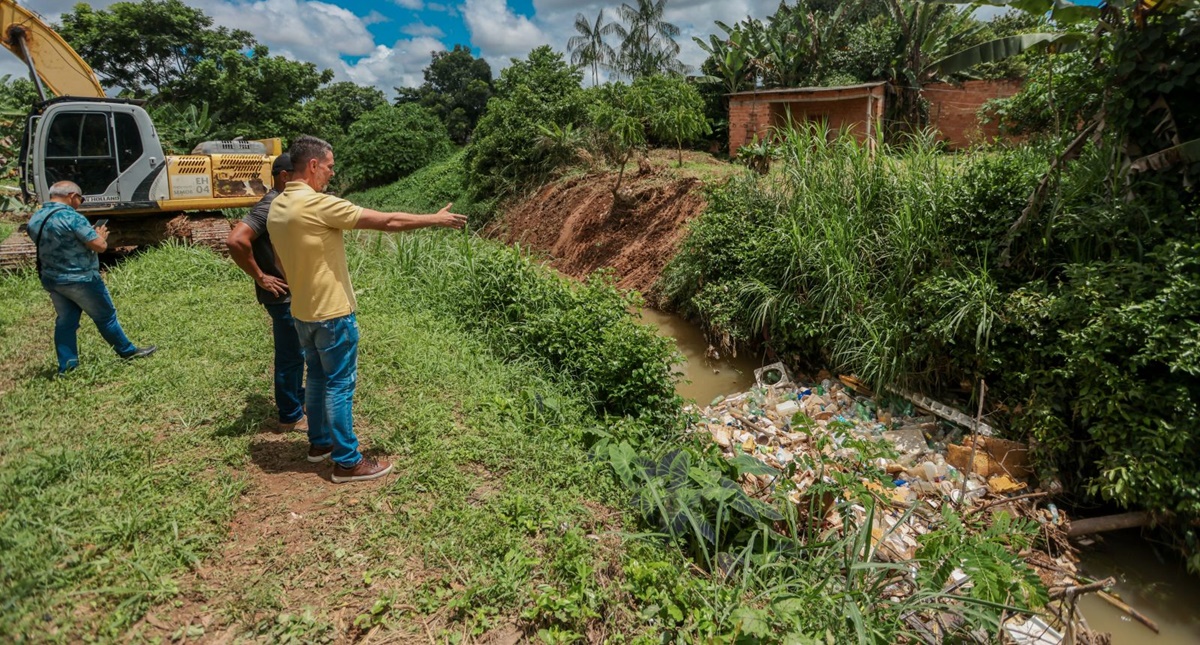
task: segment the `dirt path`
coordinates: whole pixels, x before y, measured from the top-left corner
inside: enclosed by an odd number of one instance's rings
[[[419,632],[406,633],[392,625],[385,635],[355,625],[356,617],[369,613],[375,601],[390,590],[415,587],[426,574],[420,561],[397,552],[387,563],[406,572],[403,577],[374,582],[365,575],[375,562],[358,541],[355,521],[363,512],[390,511],[384,493],[390,478],[348,486],[331,483],[331,463],[311,464],[305,458],[308,443],[303,431],[280,432],[274,421],[265,422],[250,444],[251,461],[244,471],[249,481],[222,547],[179,581],[180,594],[171,602],[154,608],[129,632],[132,636],[230,644],[245,639],[252,631],[269,641],[286,640],[290,635],[304,642],[316,636],[322,642],[362,642],[370,634],[372,643],[429,642],[430,634]],[[286,624],[277,618],[286,613],[296,622]]]

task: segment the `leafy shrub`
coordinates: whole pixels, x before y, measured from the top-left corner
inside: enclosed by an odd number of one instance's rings
[[[583,73],[568,64],[548,46],[541,46],[530,52],[527,61],[514,60],[511,66],[502,71],[496,90],[476,128],[467,155],[468,183],[476,196],[482,198],[506,195],[547,173],[546,153],[535,145],[542,128],[555,126],[560,128],[580,122],[583,115],[582,91],[579,86]]]
[[[610,275],[597,275],[582,285],[552,272],[521,251],[472,236],[453,233],[436,234],[380,237],[374,250],[357,256],[356,262],[382,264],[380,274],[395,280],[418,281],[432,308],[450,314],[472,329],[481,331],[498,354],[514,361],[538,361],[577,391],[582,399],[593,402],[597,414],[635,417],[653,424],[661,431],[676,419],[679,405],[672,366],[677,357],[673,341],[657,336],[652,328],[635,322],[628,310],[641,304],[636,294],[617,290]]]
[[[682,149],[684,144],[690,144],[711,131],[704,114],[705,104],[696,87],[681,76],[657,74],[638,78],[632,85],[630,94],[637,115],[643,122],[652,141],[675,147],[679,152],[679,163],[682,167]]]
[[[413,103],[399,106],[383,105],[365,114],[351,125],[343,145],[336,152],[339,161],[344,167],[345,182],[348,187],[362,189],[393,182],[451,154],[453,147],[444,125],[428,110]]]

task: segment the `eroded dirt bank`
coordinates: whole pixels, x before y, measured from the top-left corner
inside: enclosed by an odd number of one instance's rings
[[[569,276],[583,278],[597,269],[608,267],[616,271],[619,286],[648,293],[685,234],[687,222],[700,214],[706,206],[703,181],[685,170],[678,171],[655,160],[648,172],[628,171],[622,186],[622,207],[614,210],[612,188],[616,178],[615,173],[593,173],[547,184],[530,197],[511,205],[496,223],[489,227],[487,234],[508,244],[520,244],[550,255],[552,267]]]

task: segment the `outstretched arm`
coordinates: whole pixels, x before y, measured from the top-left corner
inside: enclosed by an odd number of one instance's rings
[[[254,259],[252,249],[252,243],[257,237],[254,231],[243,222],[238,222],[231,231],[227,239],[227,245],[232,259],[244,272],[251,276],[260,287],[277,296],[281,296],[287,293],[288,287],[286,282],[274,276],[265,274]]]
[[[355,228],[393,232],[398,232],[434,226],[461,229],[466,223],[466,216],[450,212],[451,203],[447,205],[436,214],[415,214],[400,212],[385,213],[369,209],[363,209]]]

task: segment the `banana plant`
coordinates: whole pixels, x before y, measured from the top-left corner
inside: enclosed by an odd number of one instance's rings
[[[697,37],[692,38],[714,63],[719,77],[706,77],[706,80],[721,83],[726,94],[733,94],[753,87],[755,81],[752,65],[752,53],[749,48],[749,36],[739,27],[731,27],[720,21],[716,21],[716,25],[726,34],[724,40],[711,33],[707,42]]]

